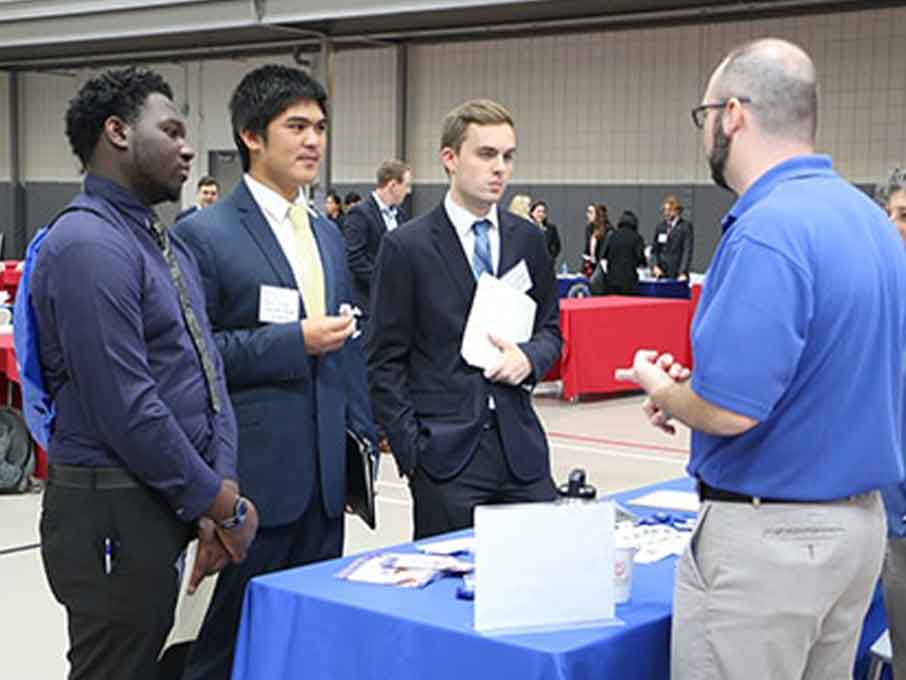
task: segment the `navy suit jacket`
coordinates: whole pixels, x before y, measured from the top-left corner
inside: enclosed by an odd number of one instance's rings
[[[488,395],[494,397],[503,449],[514,475],[527,483],[550,475],[549,453],[546,437],[530,402],[530,391],[560,356],[559,304],[553,266],[542,231],[531,223],[499,209],[501,245],[498,274],[504,274],[524,259],[534,283],[528,294],[538,303],[531,340],[520,345],[531,364],[531,373],[522,386],[512,386],[485,381],[482,370],[468,366],[460,355],[461,340],[476,286],[473,273],[454,228],[442,204],[429,213],[385,235],[376,264],[368,339],[368,362],[372,401],[377,422],[385,429],[401,472],[409,473],[418,465],[436,479],[450,479],[465,467],[477,449],[482,428],[488,417]]]
[[[667,221],[663,221],[657,225],[652,243],[652,254],[656,263],[664,273],[666,278],[675,279],[680,273],[688,276],[692,261],[694,245],[694,231],[692,223],[687,220],[680,218],[675,227],[670,231]],[[660,241],[666,236],[666,244]]]
[[[198,258],[206,297],[207,310],[224,363],[229,393],[236,412],[239,431],[239,477],[243,494],[251,498],[258,508],[262,526],[280,526],[297,520],[306,509],[315,484],[320,482],[327,516],[341,516],[345,502],[345,432],[348,425],[374,442],[374,431],[367,391],[365,363],[360,340],[349,340],[342,349],[315,357],[306,354],[299,322],[259,323],[259,300],[261,285],[298,289],[293,272],[271,228],[243,180],[228,197],[183,220],[174,229]],[[336,226],[324,217],[313,217],[311,221],[324,269],[327,314],[337,314],[339,305],[351,300],[342,238]]]
[[[380,210],[373,196],[369,195],[366,199],[352,208],[346,216],[343,233],[346,245],[346,253],[348,265],[352,278],[352,287],[354,303],[364,312],[368,312],[375,263],[382,238],[388,231]]]
[[[197,205],[193,205],[180,211],[176,216],[174,222],[178,222],[190,216],[196,212],[200,210],[200,209]]]

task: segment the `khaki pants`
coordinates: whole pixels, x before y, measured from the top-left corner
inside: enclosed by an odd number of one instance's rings
[[[864,617],[881,571],[885,544],[886,520],[879,494],[874,492],[838,502],[817,504],[762,504],[703,502],[699,521],[689,546],[678,562],[674,598],[671,673],[672,680],[849,680]]]

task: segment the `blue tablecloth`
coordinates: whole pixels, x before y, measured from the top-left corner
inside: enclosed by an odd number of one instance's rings
[[[680,281],[673,279],[640,281],[638,285],[638,291],[639,295],[649,297],[690,299],[691,295],[689,285],[687,281]]]
[[[587,297],[591,295],[588,278],[580,274],[557,274],[558,294],[559,298],[566,298]]]
[[[631,602],[617,607],[617,616],[625,622],[624,626],[575,629],[526,635],[486,636],[473,631],[473,604],[454,598],[459,579],[446,578],[417,591],[341,581],[333,576],[353,558],[349,557],[253,579],[247,590],[235,657],[233,680],[445,680],[518,678],[529,680],[575,680],[630,679],[667,680],[669,674],[670,620],[675,559],[635,567]],[[868,617],[860,648],[861,656],[885,627],[883,611],[877,596]],[[616,499],[624,502],[653,489],[692,489],[692,481],[684,478],[615,495]],[[391,550],[413,551],[412,543]],[[654,511],[629,506],[642,515]]]

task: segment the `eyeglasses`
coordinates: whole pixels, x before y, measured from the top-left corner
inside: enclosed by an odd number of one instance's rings
[[[732,97],[716,103],[706,104],[699,105],[691,110],[692,121],[696,128],[703,129],[705,123],[707,111],[711,109],[723,109],[734,99],[740,103],[752,103],[751,97]]]

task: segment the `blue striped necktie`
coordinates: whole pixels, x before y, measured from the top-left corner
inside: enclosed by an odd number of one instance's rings
[[[478,279],[482,273],[487,273],[492,276],[495,276],[491,256],[489,236],[489,230],[492,223],[488,220],[480,220],[471,225],[475,235],[475,244],[472,262],[472,267],[475,278]]]

